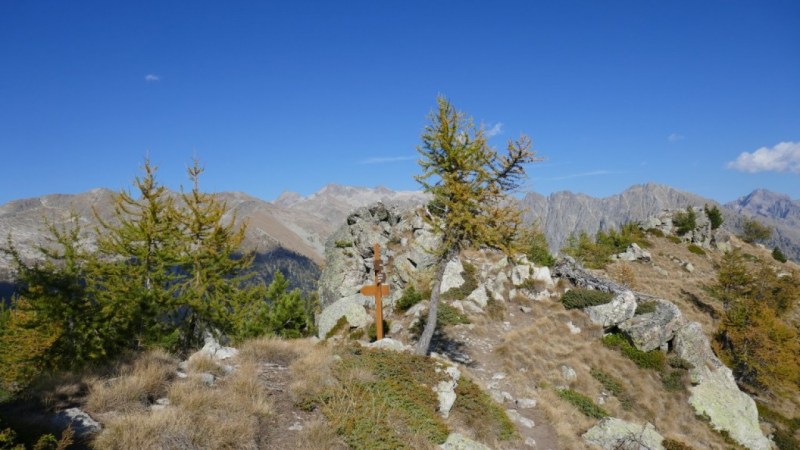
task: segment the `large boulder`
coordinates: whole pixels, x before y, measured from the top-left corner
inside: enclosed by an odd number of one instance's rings
[[[610,417],[603,419],[596,425],[588,430],[582,437],[588,443],[599,447],[605,450],[615,450],[619,449],[632,450],[663,450],[662,442],[664,438],[658,433],[652,424],[648,423],[642,425],[625,421],[621,419]]]
[[[611,302],[601,305],[584,308],[584,310],[589,316],[592,322],[607,328],[617,325],[633,317],[635,313],[637,304],[635,295],[630,291],[624,291],[613,298]]]
[[[691,394],[689,402],[697,414],[706,416],[715,429],[728,432],[735,441],[749,449],[770,449],[773,445],[764,435],[759,426],[758,411],[752,398],[739,390],[731,371],[717,358],[699,324],[694,321],[677,330],[673,342],[673,347],[675,354],[691,363],[690,375],[693,386],[689,388]]]
[[[672,339],[677,329],[684,325],[685,321],[679,308],[670,302],[662,299],[653,299],[656,307],[654,312],[634,316],[619,324],[619,328],[627,334],[639,350],[648,351],[657,349]]]
[[[614,259],[625,261],[636,261],[651,262],[651,254],[647,251],[639,247],[636,243],[632,243],[626,250],[626,251],[613,256],[613,260]]]
[[[340,299],[324,309],[318,318],[318,337],[324,339],[342,317],[345,317],[350,327],[364,327],[368,325],[371,319],[362,305],[357,296],[351,296]]]

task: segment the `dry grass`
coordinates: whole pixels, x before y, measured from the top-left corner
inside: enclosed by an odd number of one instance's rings
[[[301,435],[297,446],[297,450],[345,450],[349,448],[345,442],[338,435],[333,428],[323,421],[317,420],[306,425]]]
[[[290,391],[296,403],[303,405],[307,405],[316,400],[318,396],[331,387],[339,384],[331,369],[336,361],[332,349],[329,345],[320,344],[312,347],[304,355],[293,362],[289,367],[293,376],[293,381],[290,387]]]
[[[615,417],[638,423],[652,422],[662,435],[672,436],[687,442],[694,442],[702,448],[724,448],[724,441],[704,423],[696,419],[685,392],[666,392],[656,371],[641,369],[618,352],[605,348],[599,341],[603,330],[589,323],[585,315],[578,311],[565,311],[555,300],[534,303],[533,317],[538,317],[528,327],[511,331],[495,352],[502,358],[506,373],[512,374],[515,385],[534,384],[538,387],[539,406],[555,429],[563,448],[584,448],[580,435],[596,423],[559,398],[554,388],[558,386],[567,386],[597,401],[604,389],[602,385],[590,375],[591,368],[596,367],[616,378],[625,381],[624,387],[633,400],[633,407],[628,411],[623,408],[619,400],[613,396],[606,397],[602,407]],[[577,379],[571,383],[563,379],[560,368],[564,364],[571,366],[577,374]],[[566,321],[571,321],[584,330],[575,336],[566,331]]]
[[[143,410],[154,400],[164,395],[169,381],[174,377],[177,361],[171,356],[160,350],[153,350],[143,355],[131,363],[122,363],[117,370],[117,377],[108,380],[96,379],[91,382],[89,395],[86,401],[86,410],[96,414],[100,414],[112,411],[117,412],[129,412]]]

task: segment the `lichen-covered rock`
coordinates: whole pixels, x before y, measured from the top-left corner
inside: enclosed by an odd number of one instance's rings
[[[483,285],[479,285],[466,299],[474,303],[481,308],[485,308],[488,304],[489,298],[486,292],[486,287]]]
[[[446,450],[492,450],[488,446],[472,440],[459,433],[451,433],[448,437],[445,443],[440,446],[441,449]]]
[[[619,324],[619,328],[629,336],[634,344],[639,350],[648,351],[657,349],[673,338],[676,331],[685,324],[685,320],[679,308],[670,302],[660,299],[654,299],[656,306],[655,312],[635,316]]]
[[[616,418],[608,417],[603,419],[596,425],[588,430],[582,437],[587,443],[592,444],[606,450],[626,449],[627,450],[663,450],[662,442],[664,438],[658,433],[652,424],[648,423],[642,425],[629,422]]]
[[[395,351],[398,352],[409,352],[412,350],[411,346],[405,345],[401,342],[390,338],[384,338],[368,344],[365,344],[366,347],[375,349]]]
[[[519,264],[514,266],[511,272],[511,281],[514,286],[519,286],[526,282],[531,276],[531,266],[527,264]]]
[[[536,267],[533,271],[531,278],[538,283],[542,284],[546,288],[550,289],[555,287],[555,283],[553,281],[549,267]]]
[[[334,327],[341,317],[345,317],[351,327],[364,327],[370,322],[370,317],[354,295],[340,299],[324,309],[318,318],[318,336],[324,339],[327,335]]]
[[[632,243],[626,250],[625,252],[613,255],[613,259],[625,261],[634,261],[651,262],[651,255],[648,251],[644,250],[635,243]]]
[[[722,364],[713,352],[709,342],[698,323],[692,322],[677,330],[673,343],[673,349],[676,355],[692,364],[693,368],[689,371],[693,386],[689,388],[691,394],[689,402],[698,414],[707,416],[715,429],[727,431],[732,438],[745,447],[752,449],[772,449],[770,442],[764,435],[759,426],[758,414],[755,403],[752,398],[740,391],[734,380],[731,370]]]
[[[465,281],[461,274],[465,270],[459,258],[454,258],[447,263],[441,283],[440,290],[441,293],[445,293],[451,289],[461,287],[465,282]]]
[[[583,308],[593,323],[606,327],[615,326],[629,319],[634,316],[637,304],[634,294],[630,291],[624,291],[613,298],[611,302],[601,305]]]
[[[439,413],[445,419],[449,417],[449,413],[455,403],[457,396],[455,392],[461,373],[455,366],[450,366],[445,369],[446,374],[450,377],[448,380],[440,381],[433,389],[437,396],[439,404]]]

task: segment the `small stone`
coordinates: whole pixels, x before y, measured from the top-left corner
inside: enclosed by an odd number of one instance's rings
[[[537,403],[535,399],[523,398],[521,399],[517,399],[516,402],[517,407],[521,409],[530,409],[536,407]]]
[[[524,427],[529,428],[533,428],[535,425],[534,421],[523,416],[517,411],[513,409],[507,409],[506,412],[509,418],[513,421]]]
[[[571,366],[565,364],[560,366],[560,369],[563,380],[564,378],[568,382],[572,382],[577,379],[577,375],[575,371]]]
[[[288,428],[288,430],[293,431],[301,431],[304,429],[303,425],[299,422],[294,422],[293,425]]]
[[[492,380],[502,380],[506,378],[506,374],[501,372],[497,372],[499,373],[495,373],[492,377]]]
[[[567,327],[568,327],[571,334],[580,334],[582,330],[581,329],[581,328],[575,325],[574,325],[572,321],[568,321],[570,322],[567,322]]]
[[[199,378],[202,383],[208,386],[213,386],[215,382],[215,378],[213,374],[206,372],[199,374]]]
[[[524,444],[529,447],[535,448],[536,447],[536,443],[535,439],[529,437],[525,439]]]
[[[532,310],[532,308],[525,306],[521,306],[520,309],[522,312],[527,314],[531,312]]]

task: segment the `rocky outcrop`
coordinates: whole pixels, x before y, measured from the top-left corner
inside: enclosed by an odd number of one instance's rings
[[[616,260],[627,261],[634,261],[651,262],[651,255],[648,251],[644,250],[636,243],[632,243],[626,250],[625,252],[617,254],[612,256],[612,259]]]
[[[750,449],[772,449],[770,441],[765,437],[759,426],[758,413],[754,400],[738,389],[731,370],[720,361],[713,352],[708,341],[699,324],[692,322],[678,329],[672,344],[676,355],[690,362],[693,367],[689,372],[693,386],[689,388],[691,394],[689,402],[698,414],[707,417],[713,427],[718,430],[724,430],[737,442]]]
[[[584,312],[588,314],[592,322],[602,326],[606,328],[615,326],[633,317],[635,313],[637,305],[635,295],[630,291],[623,291],[615,296],[611,302],[601,305],[584,308]]]
[[[706,416],[715,429],[725,431],[740,444],[751,449],[770,449],[771,444],[759,427],[757,411],[754,400],[738,389],[731,371],[715,355],[700,325],[695,322],[687,322],[678,307],[668,301],[643,294],[627,291],[627,300],[623,300],[626,293],[619,285],[591,274],[573,260],[565,259],[556,266],[555,272],[569,279],[577,285],[618,294],[612,303],[584,309],[593,321],[607,327],[615,325],[628,336],[639,350],[650,351],[660,348],[665,351],[671,346],[675,355],[691,363],[690,376],[693,385],[690,389],[691,395],[689,402],[698,415]],[[635,316],[630,310],[631,304],[635,312],[636,304],[642,302],[655,302],[655,311]],[[620,320],[625,314],[630,314],[629,318]]]
[[[617,418],[609,417],[603,419],[596,425],[587,431],[582,437],[588,443],[606,450],[615,450],[619,449],[634,450],[663,450],[662,442],[664,438],[658,433],[652,424],[646,423],[642,425],[629,422]]]
[[[672,303],[661,299],[654,299],[649,301],[655,304],[655,312],[635,315],[619,324],[619,328],[629,336],[637,348],[643,351],[649,351],[657,349],[671,340],[674,336],[677,329],[684,325],[685,321],[679,308]]]

